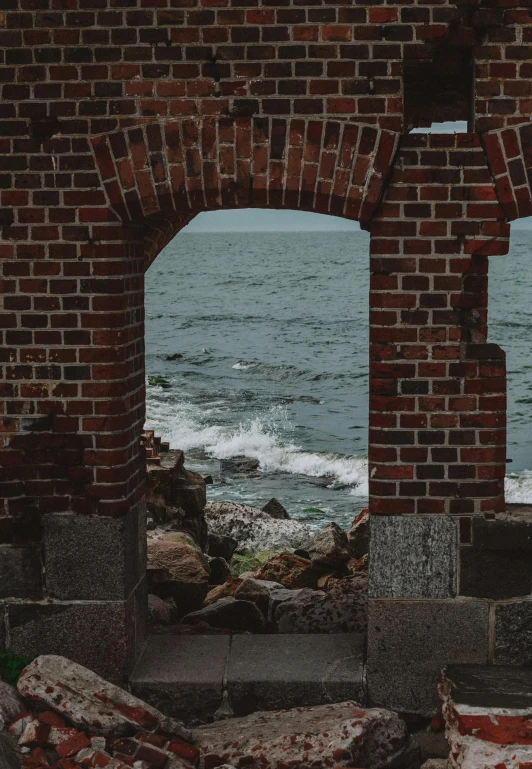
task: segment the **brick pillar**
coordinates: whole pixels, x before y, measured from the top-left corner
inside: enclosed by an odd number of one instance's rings
[[[428,712],[437,705],[435,680],[445,662],[486,662],[489,657],[489,604],[463,588],[459,578],[460,535],[467,538],[472,521],[504,510],[506,380],[504,352],[495,344],[487,343],[488,256],[507,253],[509,228],[499,204],[479,137],[474,134],[454,135],[411,135],[403,138],[384,200],[371,225],[370,356],[370,410],[369,455],[371,530],[370,580],[369,691],[372,702],[409,711]]]
[[[3,437],[0,449],[2,505],[0,517],[0,648],[7,646],[19,654],[61,653],[114,680],[124,679],[132,668],[144,636],[144,617],[147,607],[145,539],[144,464],[139,444],[144,418],[143,289],[144,251],[135,230],[119,225],[106,208],[81,209],[80,216],[91,223],[91,239],[87,227],[70,228],[71,241],[42,245],[43,260],[32,263],[24,259],[24,244],[3,263],[5,364]]]

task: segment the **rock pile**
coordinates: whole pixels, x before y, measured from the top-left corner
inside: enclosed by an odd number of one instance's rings
[[[11,721],[7,732],[0,729],[0,756],[2,769],[108,769],[283,769],[289,765],[293,769],[309,769],[317,767],[363,767],[370,769],[411,769],[417,757],[416,749],[408,735],[405,723],[394,713],[381,709],[362,709],[357,703],[351,702],[283,711],[263,712],[199,727],[189,734],[181,725],[125,691],[108,683],[88,670],[62,657],[43,656],[36,659],[22,674],[17,688],[27,702],[20,699],[15,690],[3,688],[0,694],[0,709],[15,702],[19,711]]]
[[[185,469],[183,452],[162,452],[160,439],[148,432],[144,434],[148,457],[148,509],[153,524],[148,532],[148,578],[150,619],[155,626],[171,626],[173,632],[282,633],[311,633],[364,632],[366,625],[366,583],[365,564],[368,540],[368,511],[362,511],[348,534],[332,522],[314,535],[307,526],[290,518],[278,500],[273,499],[263,508],[229,502],[206,502],[206,481],[198,474]],[[243,471],[249,466],[239,456],[233,463]]]

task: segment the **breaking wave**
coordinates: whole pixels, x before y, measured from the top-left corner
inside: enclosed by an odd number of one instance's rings
[[[519,474],[512,474],[505,479],[505,494],[506,502],[511,503],[518,503],[522,504],[532,502],[532,471],[526,470]]]
[[[171,448],[184,450],[201,449],[211,456],[217,458],[226,458],[237,455],[242,455],[259,460],[261,470],[265,472],[281,472],[305,476],[331,478],[330,486],[352,487],[351,493],[364,497],[368,495],[367,468],[367,459],[363,457],[304,451],[284,438],[292,429],[284,408],[276,406],[264,415],[244,422],[237,426],[207,425],[201,423],[197,407],[190,404],[172,404],[172,418],[167,417],[169,403],[150,403],[149,427],[162,434],[162,439],[170,442]]]

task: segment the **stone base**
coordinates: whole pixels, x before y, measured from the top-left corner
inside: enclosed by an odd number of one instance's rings
[[[437,683],[440,672],[448,663],[473,663],[486,664],[488,660],[489,624],[489,606],[485,602],[452,600],[369,600],[368,652],[367,667],[369,705],[431,716],[439,706]]]
[[[349,634],[329,635],[290,635],[187,636],[152,635],[130,679],[131,691],[168,714],[182,719],[211,718],[222,705],[238,716],[258,710],[271,710],[323,704],[352,700],[363,703],[363,637]]]
[[[119,683],[126,680],[140,654],[145,633],[147,606],[147,590],[144,578],[126,601],[88,601],[70,602],[64,601],[24,603],[1,602],[0,607],[0,628],[6,628],[3,644],[17,654],[30,657],[45,654],[62,655],[89,668],[109,681]]]

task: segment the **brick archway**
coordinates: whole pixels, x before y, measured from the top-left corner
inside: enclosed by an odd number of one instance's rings
[[[143,275],[151,260],[189,219],[201,210],[255,206],[302,209],[358,219],[371,233],[371,363],[370,468],[373,564],[370,582],[369,689],[374,702],[427,711],[432,701],[432,680],[441,661],[505,661],[496,655],[500,594],[464,581],[464,563],[479,576],[475,530],[504,508],[505,370],[503,353],[487,339],[487,258],[507,253],[510,220],[531,214],[531,19],[526,6],[438,3],[417,5],[299,2],[295,5],[219,0],[168,2],[77,0],[47,10],[25,0],[10,0],[0,19],[2,105],[0,112],[0,222],[2,406],[0,456],[0,649],[8,640],[16,651],[61,651],[116,679],[128,675],[144,637],[143,463],[138,441],[144,418]],[[469,120],[470,132],[452,137],[408,137],[409,128],[454,119]],[[411,638],[421,652],[432,647],[431,624],[437,623],[439,647],[401,691],[396,679],[412,664]],[[458,635],[474,632],[474,643],[456,649],[446,627]],[[383,664],[397,652],[393,672]],[[501,600],[519,598],[509,587]]]

